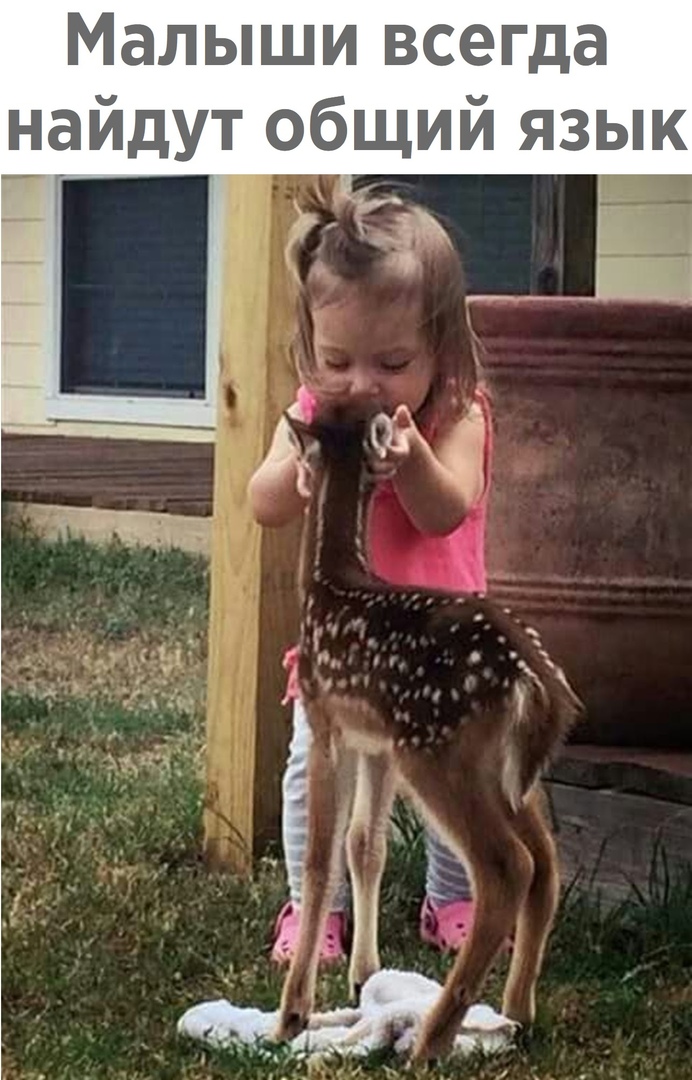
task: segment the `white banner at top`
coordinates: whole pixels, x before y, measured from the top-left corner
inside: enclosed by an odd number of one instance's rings
[[[8,173],[376,173],[692,173],[692,83],[689,56],[692,33],[692,5],[666,0],[637,12],[620,2],[484,0],[480,5],[412,0],[336,6],[313,0],[290,5],[278,0],[258,0],[256,4],[146,0],[109,4],[76,0],[69,6],[52,1],[3,6],[0,60],[4,87],[1,119],[2,171]]]

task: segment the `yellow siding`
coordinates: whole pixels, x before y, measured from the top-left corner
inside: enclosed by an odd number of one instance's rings
[[[47,212],[46,206],[47,188],[44,176],[4,176],[2,183],[2,211],[3,221],[9,221],[44,220]]]
[[[46,433],[44,418],[45,414],[42,391],[33,387],[27,387],[8,385],[3,385],[2,400],[2,425],[3,431],[10,431],[40,433]]]
[[[43,352],[41,344],[7,344],[3,345],[2,366],[2,378],[3,392],[9,387],[38,388],[42,387],[43,377]]]
[[[26,303],[45,304],[45,271],[41,262],[29,263],[17,262],[3,262],[2,279],[2,299],[6,305]]]
[[[26,430],[27,426],[45,430],[43,345],[44,347],[46,311],[45,305],[47,184],[43,177],[5,176],[2,180],[2,423],[4,430]]]
[[[669,176],[599,176],[598,191],[596,294],[601,297],[677,299],[692,299],[692,175]]]
[[[42,322],[44,312],[43,305],[27,301],[6,303],[3,313],[3,344],[7,346],[20,345],[32,345],[41,347],[44,339],[44,332]]]
[[[4,432],[37,435],[55,434],[69,436],[133,439],[154,441],[209,442],[214,440],[214,431],[209,429],[179,428],[148,424],[111,423],[88,421],[46,421],[43,393],[32,398],[16,398],[12,387],[5,388],[3,384],[2,428]],[[30,415],[29,406],[40,409],[40,414]]]
[[[21,181],[18,177],[3,178],[3,201],[2,258],[3,264],[9,265],[20,264],[32,264],[40,268],[44,268],[46,256],[46,227],[45,220],[35,220],[27,218],[23,220],[4,220],[4,190],[11,181]]]

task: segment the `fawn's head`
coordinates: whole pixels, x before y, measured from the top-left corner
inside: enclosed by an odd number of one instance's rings
[[[313,422],[307,423],[285,413],[291,439],[298,453],[301,469],[299,484],[304,495],[311,497],[326,471],[334,469],[354,475],[365,481],[374,479],[369,469],[369,462],[384,457],[393,437],[392,420],[386,412],[376,406],[331,404],[321,409]]]

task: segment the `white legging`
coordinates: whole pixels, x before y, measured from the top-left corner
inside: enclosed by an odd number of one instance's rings
[[[307,762],[311,733],[305,712],[300,702],[295,701],[293,716],[293,733],[282,783],[283,804],[282,813],[282,837],[290,897],[294,903],[300,904],[303,867],[307,835]],[[469,899],[471,895],[469,880],[464,868],[455,856],[427,826],[425,832],[426,860],[426,893],[437,906],[455,901]],[[348,891],[345,854],[342,849],[342,865],[338,887],[332,906],[336,912],[348,908]]]

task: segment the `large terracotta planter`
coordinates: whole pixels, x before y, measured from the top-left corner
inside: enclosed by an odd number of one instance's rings
[[[548,646],[567,671],[589,710],[574,739],[622,745],[692,748],[692,304],[601,300],[592,298],[476,297],[471,302],[472,322],[483,344],[497,425],[494,484],[487,546],[492,590],[542,631]]]

